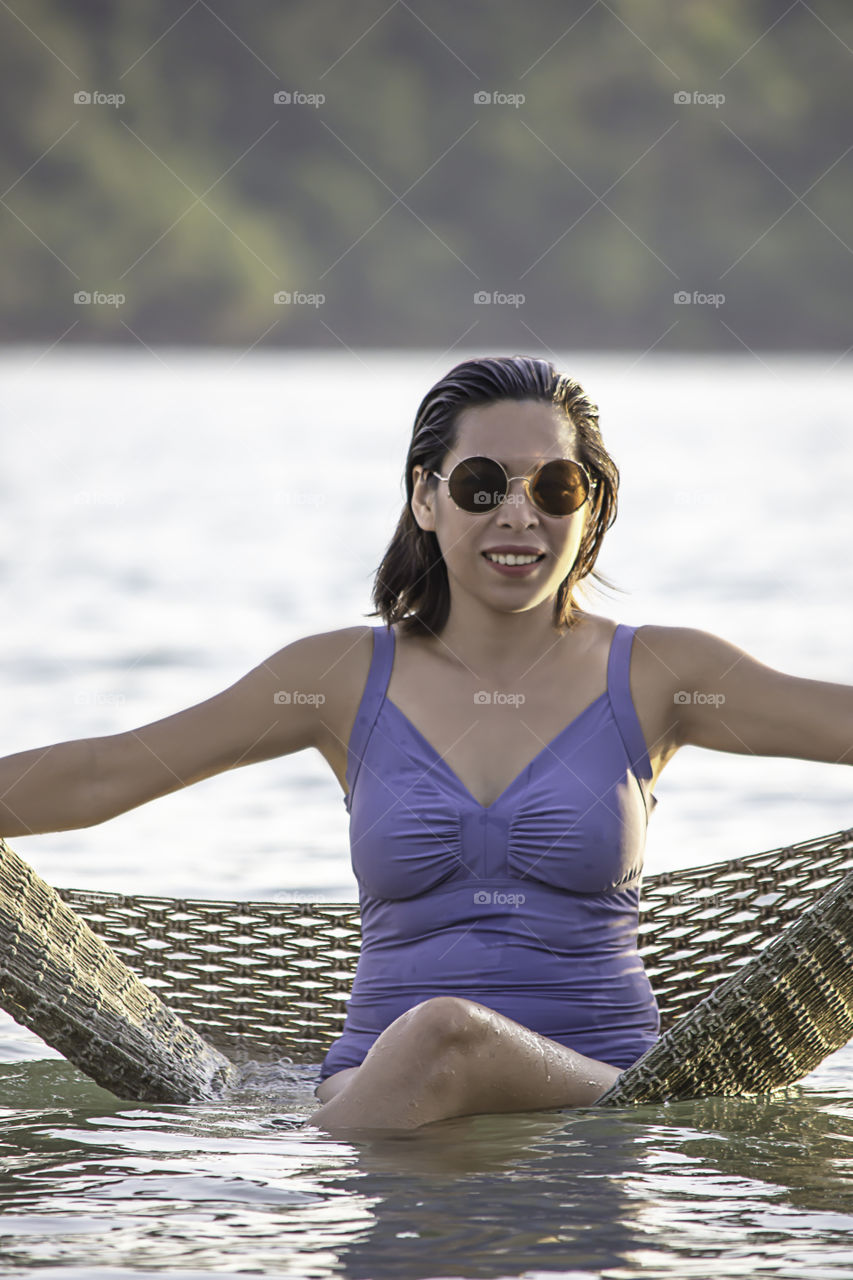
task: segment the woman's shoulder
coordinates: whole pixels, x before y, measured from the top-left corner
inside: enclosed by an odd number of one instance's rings
[[[631,678],[632,692],[636,689],[638,698],[669,708],[707,698],[709,691],[718,690],[721,681],[734,670],[754,669],[760,667],[743,649],[714,633],[693,627],[645,624],[636,627],[631,660]]]
[[[666,654],[677,654],[696,642],[697,638],[709,634],[692,628],[664,625],[652,623],[629,623],[604,615],[585,613],[584,622],[597,637],[604,641],[610,641],[619,627],[624,627],[634,633],[633,651],[646,650],[662,656]]]
[[[646,654],[659,665],[670,668],[682,666],[694,668],[712,655],[719,653],[722,647],[730,652],[734,647],[718,636],[698,628],[656,624],[642,624],[635,627],[635,648]]]
[[[304,656],[306,680],[317,693],[320,713],[316,727],[317,737],[315,745],[327,760],[346,793],[347,746],[363,692],[366,685],[373,654],[373,625],[357,625],[304,637],[298,644]]]
[[[300,665],[306,676],[312,678],[317,688],[332,696],[336,691],[349,689],[363,674],[362,685],[366,678],[373,652],[373,627],[369,625],[356,625],[348,627],[306,635],[291,644],[290,648],[299,654]]]
[[[653,624],[631,625],[633,636],[630,653],[629,680],[631,698],[644,736],[655,782],[666,764],[679,748],[679,696],[685,683],[686,656],[697,633],[691,629]]]
[[[597,651],[600,661],[606,661],[610,654],[617,631],[622,628],[634,634],[630,647],[630,666],[632,676],[646,686],[653,676],[658,684],[666,674],[673,658],[682,653],[690,633],[684,629],[648,624],[626,623],[608,616],[584,612],[578,622],[577,637],[583,651]]]
[[[367,680],[373,655],[373,639],[374,627],[370,625],[357,625],[303,636],[294,646],[299,652],[298,662],[304,686],[316,694],[321,713],[321,723],[334,738],[339,735],[346,736],[345,729],[354,719]]]

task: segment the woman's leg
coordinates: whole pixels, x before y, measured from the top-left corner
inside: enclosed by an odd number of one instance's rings
[[[538,1034],[478,1003],[455,997],[435,997],[414,1007],[390,1024],[375,1041],[363,1062],[307,1122],[328,1130],[364,1127],[407,1129],[458,1115],[550,1109],[593,1104],[621,1075],[620,1069],[587,1057]]]
[[[319,1083],[314,1090],[316,1096],[321,1103],[329,1100],[343,1089],[349,1080],[353,1078],[359,1070],[359,1067],[341,1069]]]

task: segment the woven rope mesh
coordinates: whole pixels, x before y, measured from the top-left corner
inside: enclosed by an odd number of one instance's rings
[[[853,830],[848,830],[728,861],[647,877],[641,889],[639,950],[661,1011],[661,1030],[665,1030],[758,954],[853,869]]]
[[[213,1045],[226,1050],[233,1059],[289,1056],[294,1061],[318,1061],[341,1030],[360,945],[360,917],[356,904],[311,904],[237,903],[59,890],[60,894],[164,1002]]]
[[[228,1085],[235,1071],[230,1062],[164,1004],[59,895],[0,839],[0,1006],[40,1035],[94,1079],[121,1097],[158,1101],[184,1101],[213,1096]]]
[[[626,1070],[596,1105],[623,1105],[628,1102],[656,1102],[708,1095],[750,1095],[764,1093],[801,1079],[853,1036],[853,872],[849,872],[753,958],[674,1023],[642,1057]]]
[[[211,1043],[225,1050],[230,1058],[289,1057],[295,1061],[318,1061],[340,1032],[361,942],[358,904],[321,903],[217,902],[66,889],[57,891],[169,1007]],[[853,869],[853,829],[797,844],[697,868],[646,876],[641,889],[639,949],[661,1011],[662,1030],[666,1030],[758,954]]]

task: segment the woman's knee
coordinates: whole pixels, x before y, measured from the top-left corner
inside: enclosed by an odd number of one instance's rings
[[[422,1040],[425,1046],[441,1052],[458,1048],[465,1049],[480,1041],[486,1031],[488,1011],[474,1002],[461,997],[449,996],[439,996],[428,999],[413,1007],[403,1015],[411,1034]]]

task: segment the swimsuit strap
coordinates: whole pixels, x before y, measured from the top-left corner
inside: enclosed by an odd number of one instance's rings
[[[645,794],[645,784],[651,780],[652,772],[644,736],[630,691],[630,668],[631,654],[636,628],[625,624],[618,624],[612,638],[608,662],[607,679],[608,692],[616,723],[626,749],[630,764]]]
[[[373,654],[364,690],[350,738],[349,749],[350,762],[355,761],[353,774],[349,781],[348,795],[344,798],[346,803],[351,798],[361,766],[365,749],[386,694],[394,658],[395,639],[393,631],[384,625],[371,627],[373,634]]]
[[[626,749],[627,755],[647,803],[656,804],[657,798],[648,793],[652,772],[644,736],[630,691],[630,660],[636,628],[625,624],[618,624],[612,637],[607,666],[607,689],[616,724]],[[373,626],[373,653],[366,683],[350,739],[348,770],[355,761],[352,777],[348,777],[349,789],[344,801],[348,809],[361,767],[365,750],[386,694],[394,659],[395,639],[393,630],[383,625]]]

